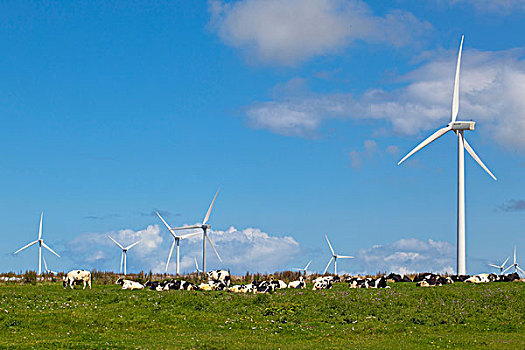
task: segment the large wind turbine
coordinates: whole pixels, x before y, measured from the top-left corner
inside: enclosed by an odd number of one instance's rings
[[[171,232],[175,230],[197,229],[199,228],[203,230],[203,263],[202,270],[205,274],[206,270],[206,240],[209,243],[219,260],[222,262],[221,258],[214,246],[207,233],[207,230],[210,229],[211,225],[207,224],[207,222],[210,216],[214,203],[219,192],[220,188],[219,188],[216,193],[204,218],[201,224],[181,227],[173,228],[169,231]]]
[[[418,145],[399,162],[398,166],[408,158],[421,149],[451,130],[458,136],[458,180],[457,203],[457,274],[462,275],[466,274],[465,232],[465,193],[464,148],[468,152],[481,167],[495,180],[498,180],[485,165],[474,151],[465,138],[463,134],[465,130],[474,130],[475,126],[475,122],[471,121],[456,121],[459,110],[459,83],[461,56],[464,36],[462,36],[458,55],[455,78],[452,102],[451,122],[445,127],[440,129]]]
[[[178,276],[179,272],[179,256],[180,248],[179,250],[180,240],[183,239],[200,234],[201,233],[195,233],[183,235],[177,235],[174,233],[174,229],[169,226],[169,225],[162,217],[157,211],[156,213],[158,217],[159,217],[170,233],[173,236],[174,240],[171,247],[166,265],[165,271],[167,272],[169,264],[175,245],[176,245],[177,249],[176,254],[176,273]]]
[[[123,272],[125,276],[127,274],[126,270],[127,262],[127,251],[134,246],[138,244],[141,240],[138,241],[126,247],[123,246],[118,242],[110,236],[108,235],[109,238],[122,250],[121,257],[120,272],[122,272],[122,268],[123,268]]]
[[[523,272],[521,273],[525,274],[525,271],[521,268],[517,262],[516,255],[516,245],[514,248],[513,263],[506,269],[502,272],[504,273],[513,267],[515,268],[515,273],[518,273],[518,271]]]
[[[500,270],[500,274],[503,274],[503,270],[505,266],[505,265],[508,261],[510,259],[510,255],[503,263],[503,264],[499,266],[494,264],[487,264],[490,266],[496,268]]]
[[[312,261],[309,261],[305,267],[303,268],[293,268],[293,270],[300,271],[302,272],[306,275],[307,274],[307,270]]]
[[[327,235],[325,235],[325,237],[331,251],[332,256],[325,269],[323,273],[324,274],[326,273],[332,261],[334,261],[334,275],[337,275],[337,260],[338,258],[347,259],[351,259],[355,257],[351,256],[347,256],[335,254],[335,252],[333,248],[328,239]]]
[[[16,254],[25,249],[37,243],[39,244],[38,259],[38,275],[41,275],[42,255],[42,246],[58,257],[61,257],[57,253],[52,250],[49,246],[45,244],[43,239],[42,238],[42,231],[43,217],[43,213],[42,211],[41,216],[39,228],[38,239],[30,243],[25,246],[14,252],[14,254]]]

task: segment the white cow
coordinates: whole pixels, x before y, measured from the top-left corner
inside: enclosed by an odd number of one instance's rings
[[[306,283],[304,282],[304,278],[301,276],[298,281],[293,281],[288,284],[288,288],[302,289],[306,288]]]
[[[86,270],[73,270],[69,272],[68,273],[64,279],[63,283],[64,289],[69,285],[73,290],[75,282],[83,282],[83,289],[85,289],[87,284],[91,290],[91,272]]]
[[[231,281],[231,277],[229,272],[225,270],[215,270],[207,272],[209,282],[210,281],[217,282],[221,282],[228,287],[230,286]]]

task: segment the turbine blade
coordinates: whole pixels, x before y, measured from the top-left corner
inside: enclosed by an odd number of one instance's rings
[[[125,248],[127,250],[128,250],[134,246],[141,242],[141,240],[138,241],[132,244]]]
[[[493,264],[488,264],[489,266],[499,269],[503,267],[495,265]]]
[[[453,94],[452,105],[451,122],[455,122],[459,111],[459,87],[460,69],[462,50],[462,49],[464,37],[462,34],[461,42],[458,54],[456,70],[455,77]]]
[[[43,216],[43,211],[41,214],[41,218],[39,226],[39,232],[38,239],[41,239],[42,233]]]
[[[195,257],[194,256],[195,267],[196,265],[196,269],[199,273],[200,272],[202,271],[199,269],[197,261]]]
[[[47,273],[48,269],[47,264],[44,256],[42,256],[43,261],[45,270]]]
[[[222,260],[220,256],[212,243],[211,238],[210,240],[209,235],[206,235],[206,238],[208,242],[217,256],[221,263],[222,263]]]
[[[333,255],[332,257],[329,261],[325,269],[324,270],[323,274],[325,274],[328,269],[334,258]]]
[[[525,271],[518,266],[517,265],[517,269],[523,273],[524,275],[525,273]]]
[[[58,257],[60,258],[60,255],[59,255],[55,252],[47,245],[43,242],[42,241],[42,246],[43,246]]]
[[[169,263],[175,246],[176,242],[175,238],[174,240],[171,247],[168,257],[166,265],[165,272],[169,271],[168,270]]]
[[[205,217],[202,223],[204,225],[205,225],[209,218],[215,201],[220,189],[220,186],[216,193],[207,212]]]
[[[37,239],[36,241],[34,241],[21,248],[14,252],[14,254],[16,254],[21,251],[39,242],[38,241]]]
[[[464,138],[464,142],[465,148],[468,152],[481,167],[495,180],[497,181],[497,179],[493,174],[485,165],[478,156],[469,144],[466,139],[467,138]]]
[[[169,229],[172,231],[182,230],[193,229],[202,228],[202,225],[193,225],[189,226],[187,226],[181,227],[173,228]]]
[[[181,239],[186,239],[192,237],[192,236],[201,235],[201,233],[199,232],[195,232],[197,233],[194,233],[183,235],[180,236]]]
[[[516,245],[514,248],[514,266],[516,263]]]
[[[328,238],[326,234],[325,237],[330,249],[333,256],[335,255],[334,249],[333,249],[331,244],[330,243]]]
[[[503,268],[510,258],[510,255],[501,266]]]
[[[447,132],[451,130],[451,126],[447,126],[447,127],[442,128],[437,131],[418,145],[402,159],[398,162],[398,166],[415,153],[424,147],[437,139]]]
[[[123,269],[124,259],[124,251],[122,251],[121,254],[121,260],[119,273],[122,273]]]
[[[108,235],[109,238],[119,247],[123,250],[125,249],[123,246],[110,236]]]
[[[312,261],[309,261],[307,265],[305,266],[303,270],[305,270],[306,271],[310,265]]]
[[[341,258],[346,259],[344,258],[348,259],[352,259],[355,257],[353,256],[347,256],[337,255],[337,258]]]
[[[170,233],[171,234],[175,237],[177,236],[171,231],[173,230],[168,224],[156,210],[157,217],[158,216],[159,217],[166,227]]]

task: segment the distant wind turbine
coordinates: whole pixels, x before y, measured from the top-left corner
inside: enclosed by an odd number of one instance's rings
[[[324,274],[326,273],[332,261],[334,261],[334,275],[337,275],[337,260],[338,258],[347,259],[351,259],[355,257],[351,256],[347,256],[341,255],[336,254],[326,234],[325,237],[331,251],[332,256],[327,265],[323,273]]]
[[[183,235],[176,235],[174,231],[175,229],[171,228],[169,225],[162,217],[157,211],[156,213],[158,217],[159,217],[170,233],[173,237],[174,240],[171,247],[166,265],[165,272],[169,271],[168,270],[169,263],[175,246],[175,244],[177,248],[176,255],[176,274],[178,275],[180,271],[179,270],[179,256],[180,248],[179,250],[180,240],[184,239],[197,235],[201,234],[199,233],[195,233]]]
[[[222,262],[222,260],[220,256],[209,237],[207,232],[211,227],[211,225],[207,223],[211,213],[214,203],[219,192],[220,188],[219,188],[216,193],[206,214],[201,224],[181,227],[172,228],[170,232],[177,230],[198,229],[198,228],[202,229],[203,233],[203,267],[201,271],[206,272],[206,241],[209,243],[219,260]]]
[[[300,271],[302,272],[306,275],[307,274],[307,270],[312,261],[309,261],[305,267],[303,268],[293,268],[293,270]]]
[[[45,273],[51,274],[55,274],[55,275],[58,273],[49,269],[48,268],[46,261],[44,256],[42,256],[43,261],[44,265],[44,269]]]
[[[194,256],[194,259],[196,270],[198,273],[202,273],[202,269],[201,271],[198,266],[197,260]]]
[[[500,270],[500,274],[503,274],[503,270],[505,265],[508,261],[510,259],[510,255],[503,263],[501,266],[496,265],[492,264],[487,264],[490,266],[496,268]]]
[[[464,157],[464,148],[468,152],[481,167],[495,180],[497,179],[481,160],[464,137],[463,133],[467,130],[474,130],[475,126],[475,122],[471,121],[456,121],[459,110],[459,86],[460,68],[462,49],[464,36],[462,36],[457,61],[452,103],[451,122],[445,127],[440,129],[418,145],[403,158],[398,162],[398,166],[412,155],[424,147],[437,139],[446,133],[452,131],[457,135],[458,141],[458,176],[457,209],[457,275],[466,275],[465,226],[465,180]]]
[[[42,253],[42,246],[58,257],[60,258],[60,255],[53,251],[49,246],[45,244],[43,239],[42,238],[43,213],[42,211],[40,222],[38,235],[38,239],[30,243],[14,252],[14,254],[16,254],[25,249],[37,243],[39,244],[38,257],[38,275],[41,275]]]
[[[519,271],[524,274],[525,274],[525,272],[519,265],[517,261],[516,254],[516,245],[514,248],[513,260],[513,264],[511,265],[506,269],[502,272],[504,273],[506,272],[513,267],[515,268],[515,273],[519,273],[517,272]]]
[[[123,274],[125,275],[127,274],[126,270],[127,262],[127,251],[134,246],[138,244],[141,240],[138,241],[126,247],[123,246],[118,242],[110,236],[108,235],[109,238],[122,250],[121,257],[120,271],[122,274],[122,268],[123,270]]]

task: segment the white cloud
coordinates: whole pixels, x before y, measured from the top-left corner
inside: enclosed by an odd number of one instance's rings
[[[430,272],[453,273],[455,264],[455,246],[448,242],[430,240],[426,241],[413,238],[405,238],[386,245],[376,245],[370,248],[359,250],[355,256],[354,264],[361,266],[360,274],[374,274],[380,272],[413,273],[418,272]]]
[[[393,132],[400,134],[417,134],[423,131],[434,130],[449,122],[451,100],[456,54],[452,52],[436,52],[426,55],[433,60],[424,63],[413,71],[401,77],[395,82],[405,84],[392,90],[374,89],[366,91],[360,95],[344,94],[320,94],[303,97],[294,97],[268,102],[257,102],[246,108],[246,122],[251,127],[271,130],[273,132],[289,136],[308,137],[315,134],[326,121],[350,119],[370,119],[390,123]],[[525,69],[524,48],[497,52],[485,52],[474,50],[466,50],[463,56],[460,91],[460,119],[473,119],[481,124],[499,144],[512,148],[525,149],[525,102]]]
[[[340,50],[356,41],[365,41],[369,43],[386,43],[396,47],[414,44],[413,40],[432,28],[428,22],[422,22],[409,12],[398,10],[393,10],[382,17],[374,15],[369,6],[362,0],[244,0],[227,3],[220,1],[209,1],[212,27],[226,44],[242,50],[257,61],[285,65],[292,65],[316,56],[330,54]]]
[[[514,11],[525,11],[525,0],[461,0],[444,0],[454,4],[468,4],[472,6],[481,12],[500,13],[508,14]]]
[[[360,169],[363,165],[365,160],[371,160],[375,156],[382,156],[386,154],[396,156],[398,152],[398,147],[393,145],[389,145],[384,149],[380,148],[375,140],[364,140],[364,150],[362,151],[354,149],[348,153],[350,160],[351,167],[355,169]]]
[[[158,225],[149,225],[146,229],[137,231],[129,229],[121,230],[116,232],[83,234],[76,237],[67,243],[67,257],[75,263],[75,268],[82,268],[118,271],[120,260],[120,250],[107,236],[108,234],[124,245],[128,245],[140,239],[143,241],[128,251],[128,271],[143,271],[164,272],[167,257],[173,240],[165,230],[161,231]],[[221,268],[228,268],[234,273],[243,273],[247,271],[270,272],[286,269],[288,265],[300,252],[299,243],[290,236],[277,236],[268,234],[256,228],[248,228],[241,230],[231,227],[225,231],[215,230],[210,231],[210,237],[223,260],[223,265],[217,259],[212,249],[208,246],[208,269]],[[202,236],[198,235],[182,241],[180,245],[181,263],[181,271],[195,271],[194,257],[201,265],[202,253]],[[168,269],[172,274],[175,270],[175,251]]]

